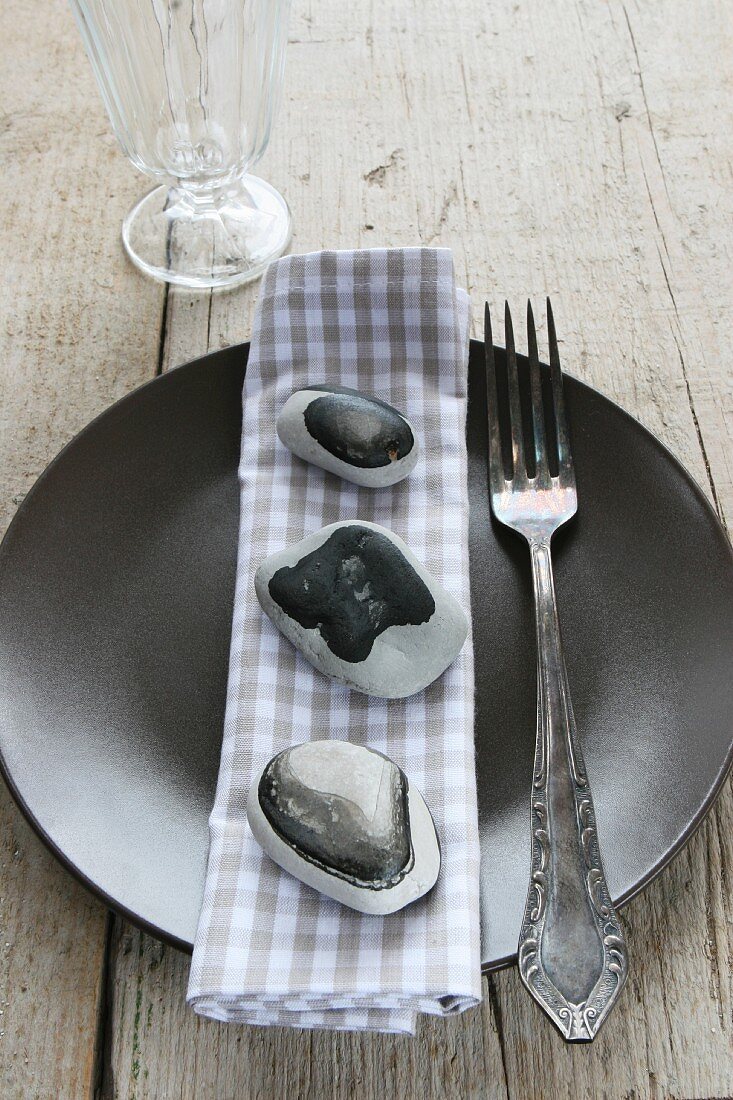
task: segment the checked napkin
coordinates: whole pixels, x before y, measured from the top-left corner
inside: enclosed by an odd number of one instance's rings
[[[465,424],[469,309],[466,293],[457,289],[449,250],[410,248],[320,253],[282,258],[266,271],[257,309],[243,394],[240,534],[225,726],[217,792],[210,820],[210,855],[188,989],[188,1000],[199,1014],[241,1023],[414,1032],[418,1012],[446,1015],[477,1004],[481,995],[479,931],[479,854],[473,736],[473,658],[471,636],[451,668],[425,691],[403,700],[382,700],[353,692],[313,669],[262,613],[252,583],[261,559],[339,519],[371,520],[396,532],[469,614]],[[442,872],[433,892],[404,910],[385,917],[364,916],[322,896],[279,869],[261,850],[248,830],[245,809],[249,785],[273,755],[289,746],[325,736],[367,745],[391,757],[422,792],[434,816],[442,850]],[[275,430],[276,417],[293,390],[323,382],[355,388],[392,403],[410,419],[423,450],[418,465],[407,479],[387,489],[361,489],[295,457],[280,443]]]

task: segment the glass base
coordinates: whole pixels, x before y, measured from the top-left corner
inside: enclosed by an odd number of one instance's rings
[[[163,185],[152,190],[135,205],[123,222],[122,235],[124,246],[133,263],[141,270],[156,279],[192,288],[233,287],[259,277],[270,262],[285,252],[291,237],[291,215],[284,197],[261,178],[247,175],[225,189],[204,193],[187,191],[180,187]]]

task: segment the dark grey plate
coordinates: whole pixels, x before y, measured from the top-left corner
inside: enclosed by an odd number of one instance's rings
[[[237,533],[240,396],[247,349],[230,348],[170,372],[128,396],[88,426],[49,467],[21,506],[0,549],[0,748],[5,779],[36,830],[69,869],[116,910],[179,947],[190,948],[199,909],[207,850],[207,819],[215,790],[224,705]],[[698,488],[661,444],[622,411],[588,387],[566,380],[580,499],[579,518],[557,538],[556,579],[576,715],[595,798],[610,887],[616,899],[628,899],[652,878],[693,831],[710,805],[730,763],[733,726],[733,561],[726,537]],[[529,801],[535,722],[535,657],[528,556],[520,541],[490,521],[486,488],[485,395],[481,344],[471,348],[469,422],[472,581],[477,681],[477,736],[485,966],[496,967],[512,959],[527,885]]]

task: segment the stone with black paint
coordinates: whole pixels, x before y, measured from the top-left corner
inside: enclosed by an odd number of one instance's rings
[[[277,432],[283,444],[299,457],[358,485],[379,488],[395,484],[410,474],[418,461],[419,449],[414,431],[408,420],[394,407],[375,397],[344,387],[315,384],[291,394],[277,418]]]
[[[375,750],[343,741],[317,740],[286,749],[271,760],[251,786],[247,809],[248,820],[255,839],[278,865],[308,885],[342,903],[363,913],[384,915],[395,912],[427,893],[435,885],[440,869],[440,850],[432,817],[422,797],[395,762]]]
[[[356,690],[385,698],[404,698],[425,688],[444,672],[461,650],[468,634],[468,621],[458,602],[428,573],[403,541],[390,530],[369,522],[356,520],[334,523],[265,560],[256,572],[255,587],[261,606],[274,623],[317,669]]]

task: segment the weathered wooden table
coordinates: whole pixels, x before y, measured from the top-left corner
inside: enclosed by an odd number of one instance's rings
[[[454,249],[459,277],[470,290],[477,318],[485,295],[512,300],[519,314],[525,297],[553,294],[568,370],[599,387],[655,431],[697,477],[723,520],[733,512],[733,28],[726,0],[525,0],[470,0],[449,4],[436,0],[298,0],[293,17],[283,106],[262,171],[292,203],[296,249],[438,242]],[[614,1015],[592,1048],[566,1048],[524,992],[514,969],[487,978],[483,1007],[451,1022],[427,1021],[414,1040],[236,1028],[197,1020],[183,1002],[189,960],[112,916],[53,862],[2,790],[0,920],[0,1098],[107,1098],[392,1097],[609,1097],[724,1097],[733,1093],[733,802],[730,785],[685,852],[624,913],[632,955],[631,977]],[[0,470],[4,524],[49,459],[87,420],[138,384],[174,364],[248,337],[257,287],[222,295],[180,293],[146,280],[125,261],[119,237],[121,219],[145,185],[115,146],[70,14],[63,1],[4,0],[0,13],[0,146],[4,176],[0,229],[3,261]]]

